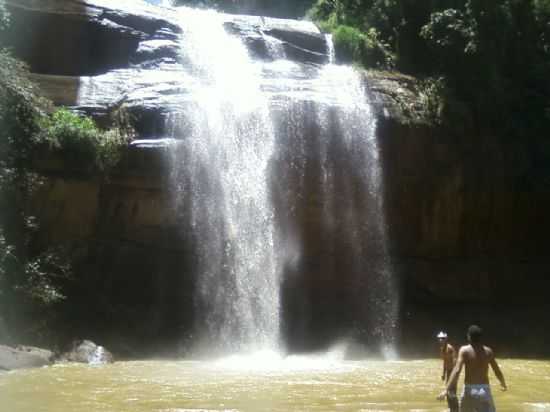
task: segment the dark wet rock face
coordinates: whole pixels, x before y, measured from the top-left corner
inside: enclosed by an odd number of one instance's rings
[[[16,55],[28,63],[33,72],[42,74],[78,76],[87,76],[105,73],[111,70],[139,65],[157,65],[165,59],[177,60],[179,53],[180,30],[176,9],[154,7],[140,1],[109,5],[101,0],[70,1],[50,0],[40,2],[8,0],[7,4],[12,15],[13,23],[7,41],[13,48]],[[252,53],[259,57],[269,58],[265,35],[281,40],[289,58],[304,62],[324,63],[328,60],[326,43],[323,36],[310,24],[290,20],[266,18],[251,16],[227,15],[226,29],[242,37]]]
[[[12,14],[13,25],[8,43],[13,46],[14,53],[28,63],[35,79],[45,93],[55,104],[69,106],[94,117],[103,125],[113,108],[123,105],[134,119],[138,137],[157,138],[167,133],[164,127],[167,113],[181,110],[186,103],[186,89],[194,86],[192,77],[187,74],[188,68],[180,58],[182,38],[177,9],[155,7],[141,1],[111,4],[101,0],[46,0],[42,2],[9,0],[7,4]],[[329,57],[326,39],[312,23],[252,16],[225,15],[225,29],[242,38],[252,56],[269,61],[274,59],[273,47],[277,47],[282,56],[302,65],[327,63]]]
[[[176,9],[158,8],[139,1],[75,0],[7,0],[18,35],[12,39],[16,53],[29,62],[37,83],[56,104],[69,106],[89,114],[106,126],[112,109],[122,107],[129,111],[138,135],[121,164],[108,180],[84,179],[53,159],[41,159],[38,167],[48,179],[38,192],[32,206],[42,225],[35,241],[45,245],[73,243],[85,250],[81,271],[95,282],[103,301],[113,303],[99,316],[93,315],[77,326],[132,337],[134,346],[162,338],[175,342],[185,338],[193,319],[193,283],[188,244],[182,232],[168,182],[175,140],[185,138],[185,129],[173,137],[165,119],[185,112],[195,81],[179,57],[183,38]],[[492,330],[507,340],[507,318],[519,325],[513,332],[520,341],[532,330],[536,336],[549,336],[539,315],[547,312],[550,271],[546,256],[550,243],[550,193],[543,153],[548,150],[543,138],[527,141],[505,141],[497,136],[484,136],[466,123],[445,130],[428,122],[414,79],[389,73],[371,73],[365,77],[376,114],[385,186],[384,200],[392,261],[400,283],[402,333],[405,343],[421,342],[435,330],[449,327],[455,336],[463,336],[463,330],[471,320],[495,325]],[[272,63],[278,53],[291,60],[285,81],[307,94],[319,64],[329,61],[325,37],[309,23],[247,16],[226,16],[225,30],[241,37],[252,55],[265,62],[261,88],[273,94],[274,107],[288,97]],[[329,256],[318,233],[322,214],[314,193],[303,201],[304,231],[312,251],[304,260],[312,263],[310,280],[297,273],[286,286],[294,306],[286,306],[290,319],[297,313],[309,313],[323,323],[331,316],[335,325],[348,297],[337,293],[347,288],[345,276],[328,276],[315,264]],[[96,346],[85,345],[72,356],[88,361]],[[318,296],[319,307],[307,306],[304,297],[313,290]],[[97,297],[85,295],[83,306],[97,305]],[[310,104],[304,104],[305,129]],[[304,136],[316,136],[313,128],[303,131]],[[521,316],[528,304],[533,316]],[[84,329],[76,336],[90,336]]]
[[[112,69],[126,67],[143,59],[143,52],[156,57],[175,54],[169,50],[169,41],[177,37],[178,27],[155,12],[155,8],[144,7],[141,14],[137,14],[131,9],[104,7],[105,2],[98,1],[78,2],[66,2],[51,0],[33,2],[32,1],[7,1],[14,22],[8,34],[8,42],[13,45],[14,53],[27,62],[33,72],[45,74],[66,75],[93,75],[106,72]],[[144,45],[140,48],[141,43],[155,40],[160,43],[157,51],[154,44]]]

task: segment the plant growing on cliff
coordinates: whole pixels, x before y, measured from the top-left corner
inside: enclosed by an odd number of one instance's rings
[[[12,343],[11,338],[16,339],[16,343],[26,340],[36,341],[46,337],[51,331],[51,325],[59,316],[60,303],[65,300],[67,287],[72,284],[73,279],[72,259],[66,251],[58,247],[47,249],[36,255],[29,255],[28,244],[21,248],[17,248],[9,242],[0,229],[0,320],[7,328],[4,333],[11,331],[11,336],[0,336],[0,343]],[[30,240],[30,236],[25,236],[26,240]]]
[[[449,92],[445,96],[452,98],[454,102],[445,102],[445,106],[469,116],[478,129],[498,133],[503,136],[532,137],[548,134],[550,127],[550,83],[547,78],[550,71],[550,0],[435,0],[427,2],[408,0],[317,0],[309,15],[323,27],[333,32],[344,26],[334,42],[346,52],[356,62],[368,67],[382,65],[388,61],[400,71],[423,78],[444,78]],[[377,46],[393,59],[377,59],[360,52],[363,40],[372,29],[374,34],[372,43]],[[434,99],[427,99],[430,105]]]
[[[30,79],[26,65],[11,56],[6,50],[0,49],[0,126],[0,161],[18,163],[27,159],[30,149],[41,139],[40,132],[40,120],[45,114],[49,106],[48,102],[41,97],[36,86]]]
[[[42,179],[32,170],[32,153],[44,140],[41,129],[41,123],[51,106],[49,102],[41,97],[38,89],[31,80],[26,66],[5,50],[0,50],[0,316],[20,336],[29,328],[34,327],[36,317],[43,319],[52,313],[46,309],[63,298],[61,278],[66,278],[70,273],[70,262],[58,249],[36,250],[32,245],[32,239],[38,224],[34,216],[30,215],[27,207],[35,189],[40,185]]]
[[[382,38],[379,31],[374,27],[360,27],[355,20],[344,15],[341,12],[342,7],[335,3],[327,0],[320,0],[315,5],[308,13],[309,17],[316,21],[319,26],[322,30],[333,34],[333,39],[336,52],[336,56],[339,61],[358,63],[365,67],[382,68],[390,68],[394,66],[394,56],[391,51],[390,47]]]
[[[338,25],[334,27],[323,25],[323,28],[333,34],[333,39],[336,52],[336,56],[339,61],[360,63],[363,67],[369,67],[384,68],[393,67],[393,57],[388,48],[380,39],[379,34],[376,29],[372,28],[365,32],[363,32],[353,27],[345,25]]]
[[[28,210],[35,191],[39,188],[43,180],[33,169],[33,156],[37,149],[48,142],[49,137],[43,128],[45,122],[50,120],[51,102],[41,96],[39,88],[32,82],[26,65],[11,55],[9,51],[0,48],[0,319],[10,327],[15,338],[36,338],[57,314],[56,305],[65,298],[65,289],[72,277],[72,262],[70,254],[60,246],[52,246],[44,249],[33,243],[40,222]],[[0,44],[2,39],[1,31],[7,28],[9,21],[3,0],[0,0]],[[109,155],[102,155],[105,163],[111,162]],[[112,152],[107,144],[102,146],[108,153]]]
[[[80,115],[65,108],[60,108],[50,116],[43,119],[42,125],[43,131],[52,148],[62,154],[69,164],[76,167],[86,165],[93,170],[108,173],[120,160],[122,149],[127,146],[129,138],[123,129],[116,127],[107,131],[101,130],[90,117]]]

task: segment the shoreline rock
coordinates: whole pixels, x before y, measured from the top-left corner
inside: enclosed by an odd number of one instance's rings
[[[2,345],[0,345],[0,370],[6,371],[39,367],[50,365],[54,363],[55,356],[54,352],[40,348],[28,346],[21,346],[13,347]]]
[[[60,356],[58,361],[63,362],[71,362],[93,364],[106,364],[114,362],[114,357],[111,352],[106,349],[102,346],[95,343],[89,340],[78,340],[73,342],[71,350]]]
[[[0,345],[0,371],[9,371],[21,369],[36,368],[52,365],[56,363],[84,363],[93,365],[114,363],[114,357],[112,353],[104,347],[89,340],[75,340],[70,350],[60,355],[47,349],[37,347],[21,345],[14,346]]]

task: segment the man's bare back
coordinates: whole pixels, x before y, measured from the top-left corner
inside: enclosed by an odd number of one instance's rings
[[[488,346],[478,345],[474,346],[472,344],[460,347],[459,356],[463,356],[465,367],[465,384],[489,384],[488,373],[488,368],[491,361],[495,359],[492,351]]]
[[[446,391],[440,397],[456,386],[458,379],[463,367],[465,366],[465,385],[464,392],[461,403],[461,411],[465,412],[476,411],[486,411],[490,412],[495,410],[491,394],[489,383],[488,370],[490,365],[500,383],[503,390],[507,389],[504,377],[496,361],[492,349],[481,344],[481,330],[477,325],[472,325],[468,331],[468,339],[471,344],[460,347],[457,362],[448,382]]]

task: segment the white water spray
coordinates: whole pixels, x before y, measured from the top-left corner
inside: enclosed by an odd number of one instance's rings
[[[281,274],[283,270],[310,271],[301,259],[305,246],[292,211],[309,206],[301,199],[310,189],[311,174],[320,176],[322,216],[318,231],[334,259],[338,259],[337,241],[346,246],[345,275],[350,283],[350,298],[355,302],[357,315],[353,325],[364,335],[374,336],[384,353],[392,355],[397,303],[387,248],[387,237],[383,207],[383,184],[376,133],[376,121],[359,76],[352,68],[335,65],[331,38],[327,37],[330,64],[321,67],[300,64],[287,60],[279,40],[268,36],[264,40],[272,58],[264,62],[252,59],[242,41],[224,31],[225,15],[210,11],[179,8],[182,31],[182,64],[192,82],[185,87],[192,91],[185,99],[179,114],[172,115],[170,128],[181,143],[175,153],[174,188],[183,210],[184,227],[193,250],[193,270],[196,277],[197,322],[195,340],[206,353],[275,353],[279,350],[281,322]],[[279,203],[274,203],[273,186],[283,185]]]
[[[197,291],[197,308],[200,318],[197,328],[203,350],[205,343],[213,351],[232,352],[250,351],[260,348],[276,348],[279,340],[279,270],[275,253],[275,228],[273,208],[268,193],[268,168],[274,145],[274,137],[266,99],[260,90],[260,68],[251,61],[245,47],[237,38],[227,35],[223,27],[223,15],[214,12],[181,8],[180,13],[183,32],[182,45],[182,58],[197,80],[197,86],[191,96],[191,102],[178,120],[179,132],[184,138],[177,163],[179,191],[190,205],[188,218],[196,253]]]

